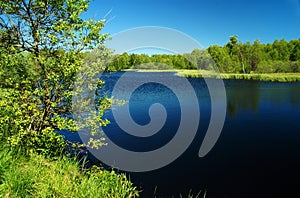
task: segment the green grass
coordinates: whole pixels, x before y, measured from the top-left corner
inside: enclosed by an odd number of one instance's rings
[[[126,71],[141,72],[178,72],[182,70],[174,69],[126,69],[122,71],[128,72]]]
[[[124,174],[118,174],[114,171],[111,172],[95,167],[89,170],[80,170],[78,162],[74,159],[63,157],[57,160],[51,160],[39,155],[33,155],[30,157],[25,157],[15,153],[11,152],[6,149],[0,149],[0,197],[94,197],[109,197],[113,198],[130,197],[138,197],[138,191],[126,177]]]
[[[182,71],[178,71],[177,75],[188,78],[216,78],[225,79],[246,80],[267,81],[272,82],[300,82],[300,73],[259,73],[245,74],[225,73],[221,73],[219,74],[211,71],[199,70],[186,70]]]
[[[167,70],[147,69],[129,69],[124,71],[146,72],[176,72],[178,76],[180,76],[188,78],[214,78],[225,79],[246,80],[266,81],[273,82],[300,82],[300,73],[253,73],[249,74],[231,73],[217,73],[213,71],[205,70],[185,70],[173,69]]]

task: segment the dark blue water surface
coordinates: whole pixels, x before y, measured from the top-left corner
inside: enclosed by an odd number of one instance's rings
[[[300,197],[300,83],[276,83],[249,81],[224,80],[227,97],[227,113],[224,126],[221,135],[213,149],[203,158],[198,158],[198,152],[207,129],[211,114],[211,102],[205,81],[201,79],[188,79],[195,91],[199,100],[200,114],[200,124],[196,137],[188,149],[174,162],[160,169],[142,173],[127,173],[134,184],[142,190],[141,197],[153,197],[154,191],[156,197],[177,197],[181,194],[184,198],[191,190],[194,195],[202,190],[202,195],[206,190],[206,197],[277,197],[281,195],[285,197],[292,195],[296,197]],[[144,138],[140,137],[134,137],[122,131],[115,122],[111,110],[104,116],[110,120],[111,124],[104,128],[104,131],[111,140],[123,148],[134,151],[150,151],[161,147],[166,144],[174,137],[180,122],[180,108],[178,98],[168,87],[157,83],[146,83],[134,91],[129,102],[131,115],[136,123],[143,125],[149,123],[150,119],[148,112],[150,105],[159,102],[166,108],[168,117],[165,124],[161,130],[153,136]],[[102,92],[110,95],[116,83],[123,73],[105,73],[102,78],[106,83]],[[179,78],[173,73],[141,73],[131,72],[130,81],[142,78],[151,78],[151,75],[158,75],[162,78],[173,80]],[[124,85],[124,92],[126,92],[126,85]],[[179,85],[177,89],[182,89]],[[189,99],[188,95],[185,100]]]

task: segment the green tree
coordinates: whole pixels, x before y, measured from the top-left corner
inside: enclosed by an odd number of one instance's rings
[[[238,36],[234,35],[235,36],[230,36],[230,38],[229,36],[230,42],[227,43],[226,46],[229,50],[229,54],[232,54],[230,55],[234,54],[234,49],[238,44]]]
[[[281,41],[276,40],[273,42],[274,58],[275,60],[288,61],[290,56],[288,55],[290,54],[288,46],[288,42],[283,39],[279,40]]]
[[[69,116],[72,112],[72,90],[75,78],[83,62],[83,57],[80,52],[98,47],[107,39],[107,34],[100,34],[100,30],[104,27],[105,21],[88,20],[84,20],[80,18],[81,13],[87,11],[90,0],[0,0],[0,29],[1,35],[2,47],[9,46],[10,50],[10,54],[17,53],[25,53],[29,62],[27,66],[32,69],[32,75],[34,79],[25,76],[19,79],[15,78],[10,83],[15,88],[2,95],[1,108],[5,110],[14,111],[18,119],[13,121],[7,118],[9,113],[4,113],[5,117],[1,117],[1,123],[6,125],[7,130],[17,126],[17,130],[8,139],[13,146],[23,145],[36,151],[45,152],[52,152],[53,148],[57,142],[60,142],[61,138],[55,131],[61,129],[68,129],[72,131],[79,130],[73,119]],[[2,57],[1,63],[2,73],[10,67],[14,68],[22,76],[24,71],[15,68],[23,67],[21,62],[16,57],[9,64],[5,63],[6,59]],[[5,102],[13,97],[17,104],[11,106],[10,102]],[[2,75],[1,81],[10,78]],[[8,88],[7,84],[2,84],[2,88]],[[97,117],[101,121],[101,114]],[[107,122],[100,122],[104,126]],[[98,145],[103,144],[98,141]],[[104,105],[105,108],[110,105]]]
[[[215,45],[208,47],[208,51],[210,55],[215,62],[216,65],[221,72],[234,72],[234,65],[232,62],[232,60],[229,54],[229,49],[228,51],[227,47],[222,47]]]
[[[130,57],[126,52],[120,55],[115,55],[115,56],[109,65],[105,70],[108,71],[119,71],[125,69],[130,69],[131,66],[130,61]]]
[[[256,71],[260,62],[263,58],[263,48],[264,46],[262,44],[261,45],[259,40],[255,40],[252,47],[250,59],[250,70],[252,71]]]
[[[249,59],[249,51],[251,51],[250,47],[250,43],[243,44],[240,42],[238,42],[238,37],[236,36],[232,36],[230,37],[230,41],[227,45],[228,49],[229,47],[229,52],[231,56],[232,60],[237,60],[242,67],[242,72],[245,73],[246,73],[248,60],[246,59]]]
[[[300,59],[300,40],[294,40],[289,43],[290,47],[290,60],[293,61],[299,61]]]
[[[183,56],[191,63],[193,67],[198,69],[209,70],[213,69],[213,65],[214,65],[212,61],[211,57],[207,50],[194,49],[191,53],[184,54]]]

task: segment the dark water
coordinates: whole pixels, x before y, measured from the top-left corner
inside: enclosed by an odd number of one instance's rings
[[[243,81],[225,80],[227,99],[227,113],[222,133],[213,149],[203,158],[198,158],[198,152],[207,129],[211,113],[211,102],[205,81],[201,79],[189,79],[199,99],[200,115],[200,124],[197,134],[189,148],[174,162],[160,169],[142,173],[127,173],[136,186],[142,189],[141,197],[153,197],[154,191],[156,197],[179,197],[180,194],[185,198],[190,191],[195,194],[206,191],[206,197],[270,197],[287,196],[300,197],[300,83],[273,83],[250,81]],[[180,121],[180,110],[178,98],[172,91],[165,86],[155,83],[148,83],[134,91],[129,102],[131,115],[137,124],[145,125],[150,121],[148,111],[151,104],[159,102],[166,108],[168,115],[164,127],[156,134],[148,138],[133,137],[123,132],[116,123],[110,111],[104,116],[111,120],[111,124],[106,127],[104,131],[112,141],[124,148],[135,151],[148,151],[156,149],[166,144],[174,137]],[[103,91],[109,96],[115,84],[123,72],[106,74],[101,77],[107,82]],[[173,73],[136,73],[132,72],[130,80],[137,80],[141,78],[149,78],[153,75],[158,75],[162,78],[176,79]],[[126,92],[126,85],[123,90]],[[187,95],[186,100],[190,99]]]

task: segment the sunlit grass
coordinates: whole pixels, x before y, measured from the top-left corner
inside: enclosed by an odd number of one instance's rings
[[[160,70],[158,69],[129,69],[124,71],[146,72],[172,72],[177,73],[178,76],[180,76],[188,78],[212,78],[225,79],[246,80],[266,81],[273,82],[300,82],[300,73],[253,73],[249,74],[231,73],[218,73],[214,71],[206,70],[194,70],[166,69]]]
[[[89,170],[80,170],[78,162],[74,159],[63,157],[57,160],[51,160],[39,155],[34,155],[30,157],[23,157],[2,149],[0,152],[0,197],[102,197],[138,197],[138,191],[126,177],[124,174],[118,174],[114,171],[110,172],[96,167]]]
[[[256,73],[246,74],[226,73],[219,73],[221,74],[212,71],[202,70],[182,70],[184,71],[179,71],[177,74],[180,76],[188,78],[218,78],[225,79],[246,80],[254,80],[261,81],[280,82],[299,82],[300,80],[300,73]]]
[[[127,71],[142,72],[178,72],[182,70],[170,69],[127,69],[123,71]]]

